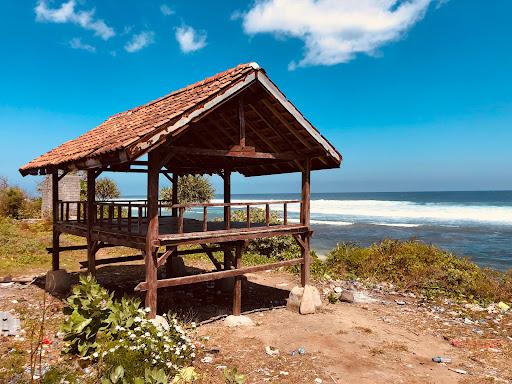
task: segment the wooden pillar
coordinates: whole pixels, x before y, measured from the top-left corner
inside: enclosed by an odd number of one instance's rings
[[[231,203],[231,170],[225,170],[224,173],[223,177],[224,181],[224,191],[223,189],[224,203],[227,203],[225,204]],[[225,206],[224,209],[224,219],[225,229],[230,229],[231,214],[231,210],[229,206]]]
[[[236,276],[235,278],[233,294],[233,315],[237,316],[241,315],[241,294],[242,276]],[[236,244],[235,263],[235,269],[241,268],[242,245],[239,243]]]
[[[60,244],[59,243],[60,233],[57,229],[57,225],[59,212],[58,183],[59,182],[58,171],[55,171],[52,175],[52,217],[53,225],[52,232],[53,230],[52,247],[52,268],[54,271],[59,269],[60,250],[59,248]]]
[[[223,175],[224,185],[223,193],[224,199],[224,203],[231,203],[231,182],[230,184],[231,170],[225,170]],[[228,247],[224,249],[224,269],[227,270],[231,269],[232,263],[232,256],[231,249]],[[230,229],[231,212],[230,207],[224,207],[224,229]]]
[[[310,160],[306,159],[302,172],[301,215],[301,223],[309,228],[310,224]],[[302,247],[302,252],[303,264],[301,264],[301,282],[302,286],[309,284],[311,259],[309,251],[309,241],[310,237],[309,232],[305,235],[301,237],[304,243],[304,247]]]
[[[144,254],[145,264],[145,269],[147,288],[145,300],[145,306],[150,308],[149,318],[155,318],[157,309],[157,274],[156,255],[158,248],[153,244],[158,238],[159,234],[158,211],[159,177],[160,166],[159,159],[155,152],[150,152],[148,156],[147,198],[148,202],[147,209],[147,218],[148,224],[146,236],[146,245]]]
[[[178,189],[179,177],[177,173],[173,171],[172,180],[172,204],[178,204]],[[178,209],[176,208],[172,208],[172,217],[177,217]]]
[[[96,173],[94,170],[90,169],[87,172],[87,199],[86,203],[87,231],[87,248],[88,270],[89,274],[95,275],[96,271],[96,266],[95,257],[97,249],[95,242],[92,238],[92,229],[94,225],[96,220],[95,197]]]

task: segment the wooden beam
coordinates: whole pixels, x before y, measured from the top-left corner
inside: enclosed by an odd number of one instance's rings
[[[207,255],[214,265],[217,270],[222,270],[222,266],[214,256],[213,253],[206,244],[201,244],[202,249]]]
[[[88,247],[87,243],[82,245],[66,246],[59,246],[59,250],[60,252],[69,251],[82,250],[86,250]],[[113,247],[117,245],[107,244],[102,244],[98,247],[101,248]],[[52,253],[53,252],[53,248],[51,247],[47,247],[46,249],[48,253]]]
[[[176,252],[177,248],[176,246],[170,246],[162,255],[158,257],[157,264],[157,268],[158,268],[165,263],[169,257],[172,257],[172,254]]]
[[[109,258],[101,259],[96,260],[96,266],[123,262],[142,260],[144,259],[144,255],[130,255],[126,256],[122,256]],[[82,267],[86,267],[88,263],[88,261],[80,261],[79,263]]]
[[[234,269],[207,273],[189,276],[180,277],[168,279],[158,280],[157,287],[160,288],[190,284],[215,280],[231,277],[239,276],[250,273],[283,267],[301,264],[303,261],[302,257],[297,259],[286,260],[278,262],[260,265],[238,268],[240,269]],[[135,288],[136,291],[146,291],[148,288],[146,282],[140,282]]]
[[[60,255],[59,244],[60,232],[57,230],[56,225],[58,221],[59,209],[59,186],[58,188],[59,178],[58,171],[55,171],[52,175],[52,219],[53,223],[52,234],[52,268],[54,271],[59,269],[59,263]]]
[[[241,314],[241,286],[242,280],[240,275],[236,275],[235,278],[233,293],[233,315],[238,316]],[[234,264],[235,270],[240,270],[241,268],[242,248],[242,244],[237,244],[235,250],[235,262]]]
[[[95,275],[96,270],[95,261],[95,255],[96,253],[94,249],[95,243],[92,238],[92,229],[95,224],[96,220],[95,197],[95,191],[97,172],[90,168],[87,172],[87,199],[86,203],[87,229],[87,241],[88,249],[87,247],[88,269],[89,273]]]
[[[292,160],[304,158],[305,156],[293,151],[278,153],[262,152],[258,152],[254,150],[244,150],[238,147],[234,150],[230,149],[215,149],[205,148],[172,146],[168,147],[169,151],[179,154],[204,156],[223,157],[258,159],[281,160],[287,160],[292,161]],[[309,153],[307,154],[310,156],[313,154]]]
[[[144,254],[145,258],[145,272],[147,288],[145,300],[145,306],[149,307],[150,311],[148,315],[149,318],[155,318],[157,310],[157,273],[156,254],[158,250],[154,245],[154,241],[158,239],[159,232],[158,215],[159,174],[160,165],[156,150],[148,153],[147,200],[148,198],[147,209],[147,217],[148,223],[146,237],[146,245]]]
[[[246,145],[246,134],[245,125],[244,104],[244,100],[242,94],[239,98],[239,109],[238,113],[239,119],[239,143],[240,147],[244,148]]]
[[[310,172],[311,162],[309,159],[304,162],[304,167],[302,173],[302,184],[301,223],[309,228],[310,226]],[[311,257],[309,253],[309,245],[310,233],[304,235],[303,233],[302,255],[304,261],[301,267],[301,280],[302,286],[309,285]]]
[[[172,198],[171,196],[172,201],[171,201],[173,205],[179,204],[178,198],[179,182],[179,177],[178,173],[174,172],[173,171],[172,178]],[[177,217],[178,212],[177,208],[172,208],[172,217]]]
[[[224,170],[223,179],[224,183],[223,184],[224,187],[223,192],[224,203],[227,204],[231,203],[231,170]],[[231,225],[231,210],[229,206],[224,206],[224,226],[226,230],[230,229]]]

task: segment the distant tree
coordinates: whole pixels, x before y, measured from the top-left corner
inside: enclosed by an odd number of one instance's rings
[[[214,196],[215,190],[207,177],[196,175],[188,175],[179,177],[178,186],[178,201],[180,204],[201,203],[209,202]],[[165,187],[160,189],[160,199],[172,201],[172,187]]]
[[[16,219],[22,218],[22,213],[26,198],[25,192],[20,188],[16,186],[8,186],[0,189],[0,215],[10,217]]]
[[[95,194],[96,200],[103,201],[110,199],[116,198],[120,197],[120,192],[118,187],[115,181],[109,178],[101,178],[97,180],[96,179]]]

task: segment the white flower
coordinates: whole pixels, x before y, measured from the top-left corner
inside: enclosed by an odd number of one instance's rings
[[[152,310],[148,307],[147,307],[143,310],[147,313],[148,313]]]
[[[99,357],[98,356],[98,352],[94,352],[92,356],[95,358]]]
[[[145,332],[144,336],[149,337],[150,335],[150,333],[149,332]]]
[[[135,339],[136,335],[132,333],[128,336],[132,339]]]
[[[134,319],[134,322],[140,322],[143,320],[138,316],[137,315]]]
[[[193,359],[195,357],[195,353],[191,353],[190,357],[191,356]]]

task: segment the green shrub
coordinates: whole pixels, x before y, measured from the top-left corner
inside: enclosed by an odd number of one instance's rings
[[[80,283],[73,288],[73,293],[67,300],[68,305],[64,310],[68,316],[62,327],[64,334],[65,348],[63,352],[77,354],[84,359],[99,360],[100,366],[105,367],[102,383],[129,383],[140,382],[161,383],[159,378],[177,374],[195,358],[195,347],[184,326],[171,314],[164,315],[167,325],[162,325],[146,318],[146,311],[140,308],[140,300],[127,298],[117,301],[90,276],[80,278]],[[162,370],[162,374],[157,371]]]
[[[22,218],[22,211],[25,201],[26,197],[24,192],[21,188],[14,186],[8,186],[10,187],[3,188],[0,192],[0,215],[13,218],[18,219]]]
[[[351,243],[341,243],[328,254],[326,262],[327,273],[339,276],[364,278],[376,282],[388,281],[403,289],[420,291],[429,296],[445,295],[453,298],[486,301],[509,301],[512,296],[512,273],[506,274],[481,268],[466,258],[459,257],[449,252],[440,249],[436,246],[413,240],[407,241],[385,240],[380,243],[374,244],[369,247],[361,247]]]
[[[88,275],[87,277],[80,277],[80,283],[73,287],[72,295],[68,297],[67,302],[68,306],[64,308],[64,313],[69,316],[62,326],[62,331],[64,332],[65,352],[79,355],[88,358],[90,357],[97,358],[100,350],[100,346],[97,340],[98,333],[108,328],[107,318],[108,320],[112,306],[112,298],[113,294],[109,294],[104,288],[100,286],[92,276]]]

